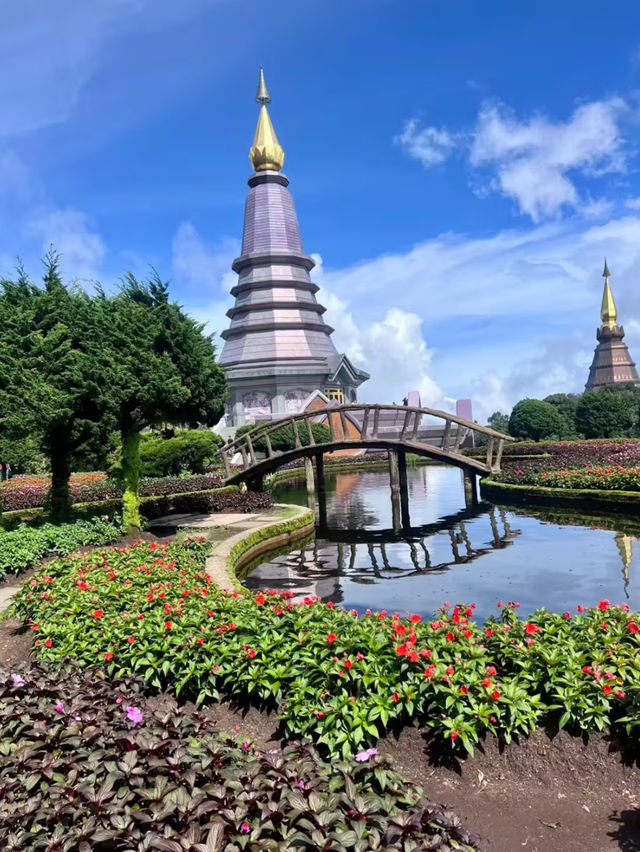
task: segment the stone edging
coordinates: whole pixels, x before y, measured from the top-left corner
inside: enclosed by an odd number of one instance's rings
[[[238,591],[244,591],[236,575],[235,571],[266,551],[294,542],[312,533],[315,529],[315,514],[305,507],[297,507],[290,504],[274,504],[274,508],[297,509],[296,515],[285,520],[275,520],[255,529],[243,531],[225,540],[218,545],[211,556],[207,559],[205,569],[210,578],[222,589],[234,589]]]
[[[480,483],[480,493],[483,498],[515,504],[527,504],[545,506],[561,506],[592,509],[600,509],[631,514],[640,514],[640,492],[585,489],[567,489],[548,487],[511,484],[483,478]]]

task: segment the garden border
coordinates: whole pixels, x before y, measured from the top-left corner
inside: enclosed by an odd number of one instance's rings
[[[315,514],[306,507],[280,503],[273,506],[278,509],[296,510],[296,516],[283,521],[276,519],[256,529],[243,531],[221,542],[207,559],[206,570],[212,581],[222,589],[232,589],[244,593],[245,591],[237,576],[236,571],[263,553],[284,545],[292,544],[315,531]]]
[[[579,508],[600,509],[629,514],[640,514],[640,492],[590,489],[569,489],[504,483],[489,479],[481,479],[480,484],[480,496],[495,501],[521,505],[562,506]]]

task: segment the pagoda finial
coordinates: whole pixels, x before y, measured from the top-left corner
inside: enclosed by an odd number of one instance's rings
[[[263,105],[271,103],[271,97],[265,81],[263,66],[260,66],[259,78],[259,82],[256,97],[256,103]]]
[[[605,279],[603,295],[601,307],[601,317],[602,325],[612,329],[617,325],[617,311],[609,282],[610,273],[608,267],[607,262],[605,257],[603,276]]]
[[[256,97],[256,101],[260,106],[259,116],[253,143],[249,152],[249,157],[255,172],[269,170],[281,171],[285,156],[284,151],[279,142],[272,124],[266,105],[272,101],[265,81],[263,68],[260,68],[259,83]]]

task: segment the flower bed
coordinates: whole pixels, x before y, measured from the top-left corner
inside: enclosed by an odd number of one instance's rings
[[[0,534],[0,580],[8,574],[17,574],[37,564],[45,557],[52,554],[68,554],[80,547],[91,545],[106,545],[115,541],[122,535],[121,522],[105,517],[61,525],[45,524],[37,528],[22,525],[13,531]]]
[[[141,542],[128,549],[99,551],[54,562],[23,588],[15,600],[15,610],[36,631],[36,654],[45,664],[61,664],[69,656],[85,668],[103,664],[112,678],[136,671],[154,688],[171,688],[199,704],[225,693],[279,708],[286,736],[311,736],[326,752],[349,754],[373,742],[389,728],[416,720],[440,737],[471,752],[478,739],[489,732],[507,740],[552,720],[578,734],[601,729],[607,725],[623,726],[636,741],[640,730],[640,617],[605,601],[576,615],[537,611],[527,620],[518,619],[516,603],[502,608],[500,617],[479,625],[473,619],[473,607],[445,607],[437,618],[426,622],[416,615],[404,620],[396,614],[346,612],[308,597],[298,606],[286,594],[260,593],[252,597],[225,593],[210,584],[202,566],[210,547],[206,541],[199,539],[159,547]]]
[[[608,439],[562,442],[520,443],[505,445],[502,462],[502,471],[500,478],[504,481],[512,481],[518,470],[537,472],[554,470],[577,469],[587,466],[614,466],[631,467],[640,464],[640,441],[628,439],[612,440]]]
[[[310,746],[294,745],[264,753],[217,732],[212,721],[197,712],[180,709],[171,701],[160,706],[147,700],[136,681],[107,682],[97,673],[49,672],[36,667],[0,676],[0,846],[6,852],[34,849],[124,852],[151,849],[172,852],[214,852],[218,850],[304,848],[343,850],[476,849],[476,843],[450,811],[421,799],[421,789],[402,781],[385,761],[371,752],[341,763],[325,763]]]
[[[586,489],[628,491],[640,491],[640,466],[630,467],[625,468],[618,465],[586,467],[582,469],[565,469],[544,471],[517,469],[510,474],[508,481],[518,484],[530,484],[536,486],[567,489]]]
[[[50,477],[27,477],[29,481],[23,484],[25,478],[20,477],[9,481],[0,488],[0,501],[5,512],[38,508],[45,505],[50,482]],[[222,481],[219,476],[209,475],[200,475],[185,477],[166,477],[141,480],[140,496],[160,496],[210,490],[220,486]],[[105,478],[105,474],[79,474],[72,477],[71,487],[73,504],[91,503],[117,499],[121,496],[122,492],[119,486]]]

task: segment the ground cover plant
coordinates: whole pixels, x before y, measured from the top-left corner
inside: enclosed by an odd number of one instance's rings
[[[99,673],[53,672],[34,667],[0,675],[0,846],[7,852],[40,848],[54,852],[130,852],[152,849],[167,852],[204,852],[294,848],[326,850],[472,850],[477,846],[450,811],[422,799],[420,789],[402,781],[385,760],[371,751],[341,762],[326,763],[310,745],[294,744],[265,753],[218,732],[208,716],[179,707],[172,701],[150,702],[134,679],[109,682]]]
[[[46,505],[50,481],[49,477],[19,477],[0,486],[0,499],[3,510],[7,512],[41,507]],[[209,490],[219,487],[222,482],[221,477],[214,475],[195,475],[193,476],[173,476],[142,479],[140,486],[140,497],[159,496]],[[122,488],[103,474],[80,474],[71,479],[71,499],[74,504],[95,502],[120,499],[122,495]]]
[[[58,525],[46,523],[39,527],[31,527],[24,524],[9,532],[0,533],[0,580],[7,575],[17,574],[37,564],[45,557],[53,554],[66,555],[81,547],[92,545],[98,546],[113,543],[122,535],[121,523],[118,518],[98,517],[89,520],[78,521],[74,523]]]
[[[473,618],[474,607],[445,607],[436,618],[425,622],[417,614],[404,619],[397,614],[345,611],[309,598],[295,605],[285,593],[260,593],[250,597],[212,587],[202,566],[210,545],[203,539],[160,546],[141,542],[130,548],[98,551],[54,562],[22,588],[15,601],[16,613],[30,624],[36,635],[36,655],[43,663],[58,665],[69,657],[84,667],[103,665],[112,678],[136,672],[154,689],[169,688],[199,704],[227,694],[279,709],[285,737],[310,737],[327,753],[348,755],[373,743],[387,730],[416,720],[437,738],[471,751],[481,736],[494,733],[507,741],[548,721],[582,734],[616,724],[637,741],[640,730],[640,616],[604,601],[592,608],[558,614],[538,610],[528,619],[518,619],[516,603],[500,608],[500,615],[479,626]]]

